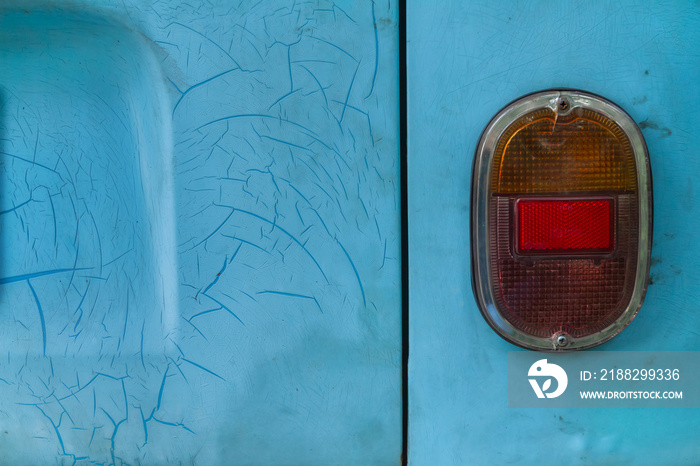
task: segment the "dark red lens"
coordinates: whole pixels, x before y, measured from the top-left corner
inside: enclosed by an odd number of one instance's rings
[[[598,199],[520,199],[516,204],[517,226],[516,252],[523,254],[533,254],[570,253],[574,254],[611,252],[613,248],[613,198]]]

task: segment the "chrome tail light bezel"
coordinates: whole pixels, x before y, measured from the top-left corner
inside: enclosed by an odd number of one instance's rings
[[[564,89],[554,89],[534,93],[520,98],[503,108],[488,124],[482,134],[475,153],[472,174],[471,215],[472,284],[476,301],[487,323],[504,339],[523,348],[540,351],[575,351],[599,345],[619,334],[636,316],[644,299],[648,283],[652,243],[653,221],[653,206],[651,168],[646,143],[639,128],[631,117],[618,106],[606,99],[584,91]],[[602,330],[593,334],[574,339],[567,335],[555,334],[548,338],[530,335],[516,328],[501,314],[494,298],[491,276],[489,201],[491,190],[491,173],[495,146],[506,129],[521,117],[539,109],[548,108],[555,112],[568,113],[579,107],[590,109],[616,122],[626,134],[632,146],[637,172],[637,203],[639,219],[637,262],[634,286],[630,300],[625,310],[616,321]]]

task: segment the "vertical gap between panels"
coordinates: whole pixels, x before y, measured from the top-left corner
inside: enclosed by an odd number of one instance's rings
[[[408,198],[407,183],[407,74],[406,51],[406,0],[398,0],[399,27],[398,25],[399,75],[400,155],[401,216],[401,271],[402,293],[402,432],[403,436],[401,461],[404,466],[408,464],[408,378],[409,336],[409,280],[408,217],[407,202]]]

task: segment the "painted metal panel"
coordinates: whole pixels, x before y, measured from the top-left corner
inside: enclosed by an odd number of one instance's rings
[[[700,249],[697,240],[699,206],[695,193],[700,182],[698,91],[700,76],[700,8],[689,2],[514,2],[507,1],[471,2],[443,0],[436,2],[411,2],[407,10],[408,112],[408,189],[410,269],[409,455],[411,464],[539,464],[558,461],[574,464],[697,464],[700,460],[698,437],[700,420],[693,410],[547,410],[507,409],[507,352],[517,350],[490,330],[474,302],[470,281],[469,226],[471,165],[478,138],[491,117],[512,100],[530,92],[553,87],[579,88],[607,97],[626,109],[644,132],[650,155],[654,182],[655,221],[651,284],[639,315],[624,332],[599,349],[610,350],[696,350],[700,343],[698,293]]]
[[[397,50],[396,5],[389,2],[157,2],[117,0],[100,2],[2,2],[0,40],[0,463],[10,464],[397,464],[401,451],[401,339]]]

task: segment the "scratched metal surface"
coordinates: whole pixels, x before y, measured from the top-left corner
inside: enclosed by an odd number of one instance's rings
[[[0,464],[397,464],[401,450],[401,365],[396,5],[389,2],[153,2],[116,1],[76,2],[62,8],[51,2],[0,2],[0,424]]]
[[[443,0],[436,2],[408,2],[408,21],[409,223],[410,270],[409,459],[414,465],[451,464],[696,464],[700,463],[699,418],[693,410],[519,410],[507,408],[506,375],[507,352],[515,349],[490,330],[476,307],[470,284],[469,211],[471,164],[480,133],[494,114],[513,99],[530,92],[553,87],[580,88],[603,95],[624,107],[641,126],[649,148],[654,182],[655,218],[652,279],[641,313],[627,329],[600,350],[696,350],[700,344],[700,296],[698,292],[700,248],[697,238],[700,204],[696,194],[700,185],[698,86],[700,79],[700,7],[690,2],[532,2]]]

